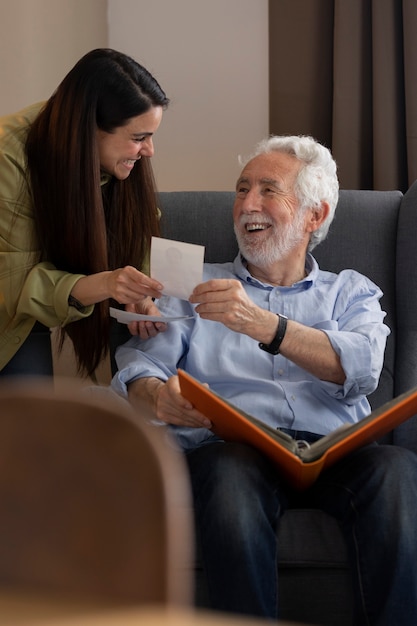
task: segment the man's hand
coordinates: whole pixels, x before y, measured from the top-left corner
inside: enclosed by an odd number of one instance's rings
[[[198,428],[211,428],[212,424],[208,418],[194,408],[192,404],[181,395],[178,376],[172,376],[166,383],[156,378],[144,378],[136,380],[129,384],[128,391],[129,399],[133,405],[140,409],[142,408],[144,402],[151,407],[157,419],[169,424]]]
[[[129,322],[128,326],[129,330],[132,335],[139,335],[141,339],[147,339],[156,335],[160,332],[164,332],[167,327],[166,323],[147,321],[141,321],[137,322]],[[159,316],[161,313],[151,298],[148,297],[143,299],[135,304],[126,304],[125,308],[128,312],[146,315]]]
[[[231,279],[213,279],[198,285],[194,290],[189,299],[190,303],[197,303],[195,310],[202,318],[220,322],[235,332],[246,334],[259,342],[270,343],[275,335],[278,322],[277,315],[258,306],[250,299],[239,280]]]
[[[241,282],[234,279],[213,279],[197,286],[190,297],[190,302],[197,303],[196,311],[202,318],[220,322],[235,332],[243,333],[262,343],[270,344],[276,333],[279,319],[277,315],[254,304],[245,291]],[[346,376],[339,357],[333,348],[327,335],[321,330],[309,327],[292,320],[288,320],[286,334],[279,350],[282,355],[318,378],[338,384],[343,384]]]

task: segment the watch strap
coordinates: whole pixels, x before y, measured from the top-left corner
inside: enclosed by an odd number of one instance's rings
[[[284,338],[286,331],[288,318],[281,314],[277,314],[278,318],[278,325],[277,330],[275,336],[270,344],[259,343],[259,348],[273,355],[279,354],[280,346]]]
[[[68,305],[74,307],[77,311],[82,312],[86,310],[84,309],[88,308],[80,302],[76,298],[71,295],[69,295],[68,300]]]

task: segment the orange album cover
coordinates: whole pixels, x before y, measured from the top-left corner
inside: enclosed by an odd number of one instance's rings
[[[237,441],[255,446],[270,458],[280,469],[282,473],[291,485],[298,489],[304,489],[312,485],[322,471],[358,447],[377,440],[391,430],[417,413],[417,388],[413,388],[374,410],[358,423],[345,425],[310,445],[295,440],[286,434],[263,423],[255,417],[245,413],[214,392],[180,368],[178,372],[181,392],[200,412],[208,416],[212,422],[214,432],[224,440]]]

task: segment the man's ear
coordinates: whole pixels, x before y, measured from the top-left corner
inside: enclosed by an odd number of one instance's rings
[[[327,218],[330,212],[330,206],[328,202],[322,200],[320,207],[315,207],[310,209],[310,214],[307,225],[307,231],[312,232],[316,231]]]

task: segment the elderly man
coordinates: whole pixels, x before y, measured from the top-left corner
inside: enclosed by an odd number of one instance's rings
[[[321,270],[310,252],[326,235],[339,198],[336,165],[329,151],[309,137],[273,137],[262,142],[243,169],[236,186],[234,224],[240,252],[233,263],[205,266],[204,282],[196,287],[189,301],[163,297],[158,306],[168,315],[193,315],[193,319],[170,324],[166,332],[144,342],[134,337],[117,352],[119,371],[112,382],[114,390],[127,395],[133,404],[147,402],[161,422],[170,424],[186,454],[193,489],[196,520],[212,607],[221,610],[276,618],[278,614],[277,581],[277,527],[280,517],[295,496],[278,472],[258,450],[244,444],[220,441],[210,429],[210,415],[202,415],[181,395],[176,371],[179,366],[245,411],[294,436],[312,442],[343,424],[358,421],[371,411],[366,396],[377,387],[388,332],[380,306],[381,290],[368,279],[351,269],[335,274]],[[312,487],[297,497],[337,518],[344,533],[354,574],[355,624],[417,624],[417,526],[410,512],[417,508],[417,457],[405,449],[374,444],[360,449],[323,473]]]

